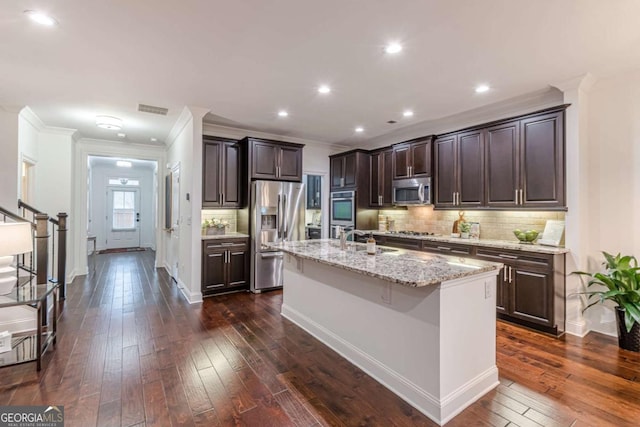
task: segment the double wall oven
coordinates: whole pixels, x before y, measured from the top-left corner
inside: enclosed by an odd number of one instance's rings
[[[338,226],[348,231],[352,230],[355,226],[356,212],[356,204],[355,191],[341,191],[337,192],[332,192],[330,196],[330,222],[331,238],[338,238],[336,231]]]

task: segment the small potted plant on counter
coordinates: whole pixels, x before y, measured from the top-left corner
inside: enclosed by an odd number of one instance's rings
[[[602,252],[605,258],[604,264],[606,268],[604,272],[593,273],[581,272],[573,272],[576,274],[591,277],[587,286],[599,285],[607,289],[584,292],[590,299],[595,297],[595,300],[590,302],[583,311],[598,303],[603,303],[607,300],[613,301],[616,305],[616,317],[618,328],[619,345],[622,349],[640,352],[640,270],[637,259],[633,256],[612,255],[606,252]]]
[[[459,223],[460,237],[464,239],[468,239],[469,238],[469,234],[471,227],[471,223],[467,222],[461,222]]]
[[[203,234],[210,235],[224,235],[226,229],[230,224],[226,221],[214,218],[210,219],[206,219],[202,222],[202,226]]]

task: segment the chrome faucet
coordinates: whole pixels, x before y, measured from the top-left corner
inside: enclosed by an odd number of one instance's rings
[[[362,231],[354,229],[346,233],[342,227],[339,231],[340,245],[340,249],[342,250],[346,250],[347,248],[347,241],[348,237],[354,234],[356,234],[362,236],[366,235],[366,233]]]

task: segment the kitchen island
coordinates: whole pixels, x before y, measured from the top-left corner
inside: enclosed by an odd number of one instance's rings
[[[496,278],[501,264],[456,257],[434,255],[406,250],[379,247],[376,255],[367,255],[363,244],[349,243],[347,250],[341,250],[336,240],[312,240],[270,245],[288,254],[285,258],[282,315],[307,331],[359,367],[399,396],[439,424],[445,423],[480,397],[498,385],[495,332],[495,296]]]

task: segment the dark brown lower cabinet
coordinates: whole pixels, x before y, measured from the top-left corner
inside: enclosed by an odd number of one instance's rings
[[[498,262],[504,265],[497,278],[496,293],[496,306],[498,318],[558,336],[563,335],[565,328],[565,254],[544,254],[526,251],[512,251],[487,247],[454,243],[384,236],[382,244],[389,246],[407,249],[416,249],[416,242],[422,242],[422,251],[454,256],[463,256],[487,261]]]
[[[249,262],[248,239],[244,238],[231,238],[227,239],[221,239],[203,240],[202,245],[202,285],[201,289],[203,296],[213,295],[237,290],[248,289],[249,279]]]

